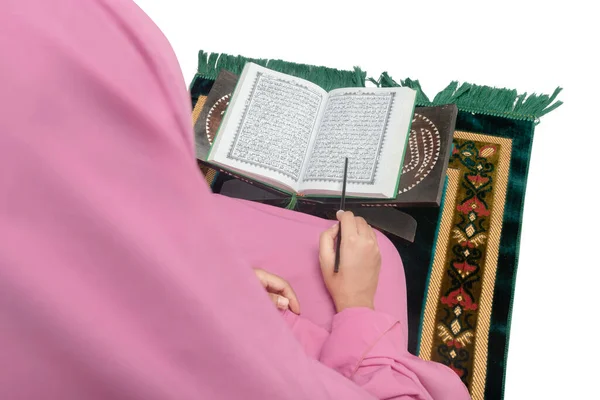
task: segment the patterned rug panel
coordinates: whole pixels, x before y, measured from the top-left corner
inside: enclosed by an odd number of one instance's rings
[[[504,382],[510,327],[510,318],[516,274],[519,241],[527,172],[533,136],[534,123],[460,112],[454,137],[455,145],[449,166],[449,178],[426,292],[419,347],[419,356],[449,365],[469,387],[473,399],[503,399]]]
[[[488,335],[476,333],[489,332],[506,194],[509,173],[512,142],[507,138],[456,131],[454,137],[455,145],[451,159],[451,169],[448,174],[449,180],[427,293],[419,353],[422,358],[439,361],[451,367],[469,387],[474,398],[483,398],[488,358]]]

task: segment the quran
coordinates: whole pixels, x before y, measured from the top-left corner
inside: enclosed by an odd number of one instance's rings
[[[345,158],[349,158],[346,195],[359,198],[396,198],[406,146],[414,110],[416,93],[413,89],[402,87],[378,88],[343,88],[327,91],[309,81],[271,70],[249,62],[245,66],[226,108],[221,111],[224,115],[206,158],[207,162],[279,190],[306,196],[337,196],[341,194]]]

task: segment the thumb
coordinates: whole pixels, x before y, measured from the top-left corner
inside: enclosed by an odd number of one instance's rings
[[[327,270],[334,268],[335,258],[335,241],[339,232],[339,223],[337,223],[322,233],[320,237],[319,254],[320,263],[322,269]]]

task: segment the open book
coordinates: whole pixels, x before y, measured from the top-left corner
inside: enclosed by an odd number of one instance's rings
[[[248,62],[241,75],[207,158],[208,162],[284,191],[303,195],[334,196],[341,194],[345,156],[349,158],[347,188],[347,196],[367,198],[395,198],[398,192],[398,184],[415,103],[415,91],[409,88],[342,88],[328,92],[311,82],[265,68]]]

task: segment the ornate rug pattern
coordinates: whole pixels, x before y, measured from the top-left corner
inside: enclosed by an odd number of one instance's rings
[[[512,142],[510,139],[459,131],[454,134],[454,148],[448,173],[448,183],[427,291],[421,331],[419,356],[424,359],[438,361],[451,367],[468,386],[473,398],[484,398],[488,352],[488,336],[476,332],[489,332],[500,240],[509,173]]]
[[[556,100],[560,87],[551,96],[519,94],[515,91],[453,82],[431,101],[422,91],[418,81],[408,79],[397,83],[384,72],[378,80],[368,79],[380,86],[408,86],[418,91],[417,102],[419,106],[432,106],[452,103],[458,106],[459,112],[454,135],[454,146],[447,173],[447,182],[442,206],[436,210],[429,208],[405,210],[418,220],[417,237],[414,244],[408,245],[393,240],[404,260],[407,283],[409,322],[409,350],[424,359],[433,360],[449,366],[465,382],[474,400],[503,398],[512,305],[518,257],[523,206],[534,129],[540,117],[558,107],[562,103]],[[253,61],[279,71],[307,79],[327,89],[345,86],[365,86],[366,73],[357,68],[352,71],[341,71],[274,60],[260,60],[214,54],[209,56],[200,51],[198,72],[190,88],[195,122],[214,80],[221,68],[238,74],[246,61]],[[214,170],[200,166],[209,184],[218,192],[221,179]]]

